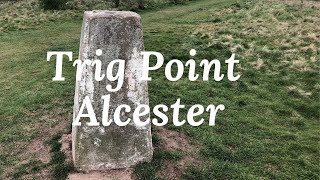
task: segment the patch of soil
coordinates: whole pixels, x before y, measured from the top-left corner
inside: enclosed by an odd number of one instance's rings
[[[50,151],[49,147],[44,145],[44,143],[43,139],[37,139],[35,140],[34,140],[30,143],[26,152],[25,153],[25,154],[30,155],[36,155],[36,159],[37,159],[44,163],[49,163],[49,162],[51,158]]]
[[[184,154],[183,158],[177,161],[167,160],[164,161],[161,168],[157,173],[156,175],[159,177],[164,178],[168,180],[180,180],[186,167],[193,165],[197,165],[200,166],[201,162],[197,156],[197,150],[199,149],[198,145],[194,145],[189,142],[187,136],[183,133],[171,130],[161,127],[156,127],[153,133],[156,133],[158,137],[159,137],[163,140],[160,142],[160,146],[159,148],[164,150],[173,152],[174,151],[178,151],[183,153]]]
[[[61,145],[61,151],[65,154],[66,158],[66,162],[72,162],[72,138],[71,134],[65,134],[63,135],[62,136],[60,141]]]
[[[167,160],[165,160],[161,167],[160,171],[158,171],[156,175],[159,177],[164,178],[168,180],[180,180],[183,173],[180,167],[179,169],[174,162]]]
[[[21,179],[28,180],[38,179],[45,180],[51,180],[51,169],[49,168],[45,168],[47,169],[42,169],[37,173],[35,174],[25,175],[22,177],[21,178]]]
[[[185,156],[180,160],[177,162],[177,164],[180,168],[184,168],[191,165],[201,165],[201,161],[196,157],[190,156],[191,155],[187,155]]]
[[[63,113],[65,111],[61,108],[58,108],[53,111],[40,117],[38,122],[34,123],[33,128],[39,130],[40,136],[37,138],[29,142],[25,142],[21,143],[18,147],[23,147],[26,149],[21,149],[22,153],[18,157],[22,160],[10,170],[8,174],[14,171],[14,169],[25,163],[29,162],[29,160],[38,160],[45,164],[49,163],[51,159],[50,146],[45,143],[48,140],[54,135],[60,132],[66,133],[67,128],[69,123],[72,118],[72,115]],[[38,173],[32,174],[27,174],[23,176],[23,179],[31,179],[35,178],[44,179],[51,179],[51,167],[50,166],[40,169]],[[52,125],[46,124],[46,122],[56,122]],[[28,115],[32,116],[32,112]]]
[[[92,171],[88,173],[84,173],[74,172],[70,174],[69,175],[67,179],[70,180],[111,180],[135,180],[133,173],[134,170],[132,168],[129,168],[125,169],[112,170],[104,171]]]
[[[156,133],[158,137],[159,137],[163,140],[160,144],[162,149],[166,150],[167,151],[178,151],[189,152],[193,150],[193,146],[191,145],[187,139],[187,136],[182,133],[164,128],[162,127],[157,127],[153,133]]]
[[[51,138],[54,135],[60,132],[65,133],[68,122],[71,122],[67,119],[69,119],[73,117],[71,115],[65,116],[57,116],[57,114],[61,114],[62,110],[57,109],[51,113],[43,116],[40,118],[40,122],[39,122],[35,124],[35,128],[42,130],[40,131],[41,135],[39,138],[35,139],[30,143],[29,144],[25,154],[29,155],[31,154],[35,154],[37,159],[44,163],[48,163],[50,161],[51,157],[50,150],[50,146],[45,144],[45,142]],[[50,121],[55,121],[57,122],[54,127],[46,126],[44,122],[48,122]]]

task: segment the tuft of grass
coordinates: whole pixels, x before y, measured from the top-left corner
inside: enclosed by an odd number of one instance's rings
[[[48,143],[51,147],[51,149],[52,157],[50,161],[50,165],[53,167],[52,170],[52,177],[57,180],[62,180],[67,178],[69,173],[69,172],[73,170],[73,165],[69,163],[65,162],[66,158],[65,154],[61,151],[61,144],[59,141],[61,138],[61,134],[55,134]]]
[[[41,161],[35,160],[31,160],[27,163],[25,163],[18,166],[12,174],[11,177],[13,179],[24,179],[22,178],[24,175],[33,174],[39,172],[39,170],[47,167],[47,164],[42,163]]]
[[[67,178],[69,173],[69,172],[73,170],[73,165],[68,163],[69,164],[58,164],[54,166],[53,173],[53,178],[57,180],[62,180]]]

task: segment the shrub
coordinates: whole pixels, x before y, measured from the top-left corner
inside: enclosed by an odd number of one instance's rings
[[[39,0],[41,6],[46,10],[58,10],[65,9],[67,1],[68,0]]]

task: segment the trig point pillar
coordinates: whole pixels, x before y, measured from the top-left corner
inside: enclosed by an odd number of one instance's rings
[[[144,50],[142,29],[140,16],[134,12],[114,11],[89,11],[84,13],[81,37],[79,57],[80,61],[100,59],[102,63],[102,68],[101,73],[105,73],[110,62],[117,59],[125,60],[125,75],[123,86],[119,91],[109,93],[106,89],[106,85],[110,84],[115,88],[117,81],[110,82],[106,77],[101,81],[94,80],[95,66],[84,66],[81,80],[76,83],[74,106],[74,118],[78,114],[85,96],[89,96],[98,122],[100,122],[100,126],[87,126],[88,118],[81,118],[81,126],[72,126],[72,147],[74,164],[77,169],[81,171],[102,170],[129,167],[143,161],[150,161],[152,157],[152,151],[151,130],[150,125],[143,127],[136,127],[133,121],[133,110],[140,104],[148,104],[147,81],[139,81],[142,69],[142,56],[140,52]],[[129,105],[132,111],[128,113],[126,112],[121,113],[121,120],[131,119],[131,122],[126,126],[119,126],[112,122],[110,126],[103,126],[101,122],[102,118],[103,101],[100,97],[110,94],[109,118],[113,118],[113,114],[116,108],[120,105],[125,104]],[[97,57],[96,50],[102,49],[102,55]],[[140,117],[142,122],[147,120]]]

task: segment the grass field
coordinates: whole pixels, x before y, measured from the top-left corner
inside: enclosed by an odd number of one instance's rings
[[[319,179],[319,111],[320,105],[319,101],[320,79],[319,73],[320,43],[320,9],[315,7],[287,4],[277,1],[200,0],[177,6],[169,7],[155,11],[144,11],[140,12],[144,29],[144,38],[146,50],[158,51],[164,55],[166,61],[175,58],[185,61],[189,59],[189,50],[193,48],[197,50],[196,61],[200,62],[203,58],[225,60],[234,52],[241,65],[236,68],[242,76],[238,82],[230,82],[226,79],[220,82],[188,81],[186,72],[182,81],[170,82],[165,79],[163,69],[152,73],[152,80],[149,84],[150,107],[161,103],[171,105],[180,97],[187,108],[195,104],[224,104],[227,108],[217,117],[216,126],[210,127],[207,123],[199,127],[183,126],[178,128],[169,125],[165,128],[183,133],[196,148],[197,164],[183,167],[181,177],[185,179]],[[60,16],[50,21],[20,30],[11,29],[0,33],[0,179],[33,179],[40,179],[47,174],[51,174],[58,179],[68,174],[69,166],[64,162],[65,156],[58,152],[61,146],[58,142],[59,134],[69,132],[72,119],[72,112],[75,78],[75,70],[70,63],[64,63],[65,82],[53,82],[55,67],[54,61],[46,62],[46,52],[54,50],[72,51],[78,55],[80,31],[82,20],[82,14],[74,14],[70,17]],[[135,173],[141,179],[155,179],[162,167],[168,162],[175,166],[179,159],[195,151],[177,152],[169,152],[157,145],[163,139],[154,134],[155,152],[154,161],[137,166]],[[187,111],[182,111],[181,118],[186,117]],[[208,113],[203,118],[208,119]],[[201,69],[196,70],[201,73]]]

